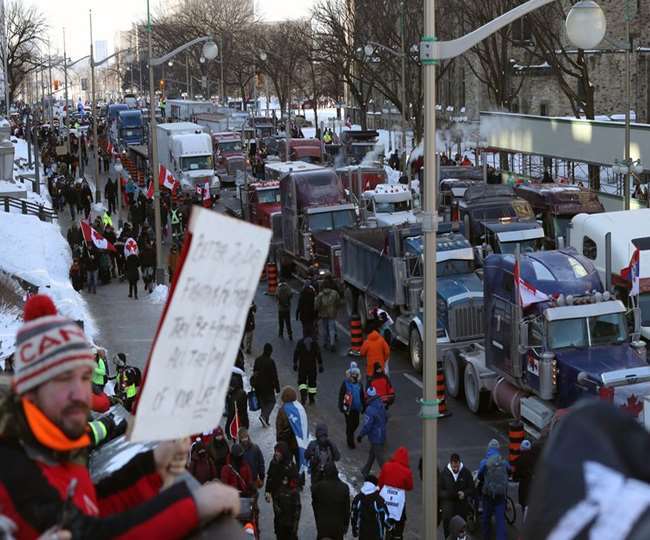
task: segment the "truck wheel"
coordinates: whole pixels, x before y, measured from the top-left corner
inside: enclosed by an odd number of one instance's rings
[[[410,330],[409,339],[409,351],[411,363],[415,371],[421,373],[423,368],[423,357],[424,353],[422,340],[419,332],[416,327]]]
[[[446,351],[444,358],[444,370],[447,393],[452,397],[457,398],[461,398],[463,393],[463,378],[465,366],[455,351]]]
[[[481,392],[480,379],[476,367],[469,363],[467,363],[465,367],[463,380],[464,382],[464,389],[466,402],[468,407],[473,413],[478,414],[486,410],[489,403],[490,396],[488,392]]]

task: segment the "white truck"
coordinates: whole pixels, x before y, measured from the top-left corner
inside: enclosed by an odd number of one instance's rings
[[[197,114],[214,113],[218,110],[217,105],[209,101],[176,99],[168,99],[165,104],[165,116],[175,122],[194,122]]]
[[[399,225],[405,223],[416,223],[418,219],[412,208],[412,194],[407,185],[397,184],[378,184],[371,190],[364,191],[360,203],[363,207],[362,214],[365,219],[362,220],[370,225],[379,227],[386,226]]]
[[[210,187],[211,194],[216,194],[220,187],[220,181],[214,170],[212,139],[199,125],[187,122],[157,124],[157,146],[159,163],[165,166],[173,175],[180,184],[182,191],[188,193],[195,193],[198,187],[203,188],[207,182]]]
[[[573,217],[568,230],[568,244],[593,262],[607,290],[615,287],[621,299],[629,299],[629,292],[632,285],[630,276],[627,271],[636,248],[639,247],[639,290],[638,305],[640,309],[641,335],[646,341],[650,341],[650,252],[647,248],[648,244],[646,227],[650,220],[650,209],[633,210],[590,214],[582,213]],[[611,249],[611,255],[608,262],[607,249]]]

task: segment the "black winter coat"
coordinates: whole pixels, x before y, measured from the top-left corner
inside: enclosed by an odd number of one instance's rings
[[[268,402],[275,399],[275,393],[279,393],[280,389],[277,370],[274,360],[270,357],[263,354],[254,361],[252,385],[257,393],[259,400]]]
[[[128,282],[135,282],[139,281],[140,274],[139,273],[139,266],[140,264],[138,255],[131,255],[126,258],[126,274]]]
[[[322,368],[322,357],[318,343],[312,337],[307,337],[298,341],[294,353],[293,361],[294,371],[298,370],[299,376],[306,376],[316,373],[317,368]]]
[[[455,510],[453,514],[467,515],[467,499],[475,492],[475,486],[472,474],[467,468],[462,467],[458,475],[457,480],[455,480],[449,467],[445,467],[440,474],[439,486],[440,490],[439,496],[441,505],[452,505]],[[463,491],[465,496],[463,500],[458,499],[458,491]]]
[[[315,306],[315,299],[316,293],[313,287],[309,286],[305,286],[300,293],[297,306],[296,317],[299,320],[304,323],[309,323],[314,321],[317,317]]]
[[[318,539],[333,538],[331,539],[343,538],[348,529],[350,520],[350,502],[349,487],[337,477],[335,478],[326,478],[316,483],[312,489],[312,505],[316,522]]]

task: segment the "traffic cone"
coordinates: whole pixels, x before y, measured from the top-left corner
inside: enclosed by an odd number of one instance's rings
[[[525,433],[522,422],[515,420],[510,422],[508,428],[509,445],[508,460],[513,473],[516,467],[516,463],[520,456],[520,450],[521,444],[525,437]]]
[[[351,346],[348,354],[352,356],[360,356],[360,352],[363,341],[363,333],[362,329],[361,320],[358,315],[352,315],[350,318],[350,332]]]
[[[278,281],[277,268],[276,263],[266,263],[267,284],[267,288],[266,295],[275,295],[276,293]]]
[[[448,410],[446,402],[446,387],[444,371],[443,369],[437,369],[436,391],[436,395],[438,402],[438,418],[443,418],[451,416],[451,412]]]

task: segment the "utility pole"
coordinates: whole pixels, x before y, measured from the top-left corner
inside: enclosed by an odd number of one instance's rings
[[[220,54],[221,58],[220,67],[220,89],[222,104],[223,106],[227,106],[227,100],[225,96],[224,71],[224,57],[223,38],[223,34],[220,37]],[[208,100],[209,98],[209,91],[208,93]]]
[[[625,210],[630,210],[630,180],[632,165],[630,155],[631,135],[630,137],[631,127],[630,109],[631,105],[631,57],[633,44],[631,39],[630,26],[631,20],[633,16],[633,9],[631,0],[625,0],[625,30],[626,36],[625,67],[626,71],[625,84],[625,102],[626,106],[625,115],[625,156],[626,172],[624,176],[624,206]]]
[[[191,99],[190,92],[190,81],[189,60],[189,51],[186,55],[186,81],[187,99]]]
[[[101,202],[101,194],[99,172],[99,163],[98,159],[99,149],[97,134],[97,127],[96,100],[95,62],[94,57],[94,51],[92,25],[92,10],[89,10],[90,34],[90,54],[91,76],[92,91],[91,96],[91,108],[93,135],[94,151],[94,165],[95,187],[95,203]]]
[[[65,33],[65,26],[63,29],[63,35],[64,57],[64,92],[65,108],[64,106],[65,113],[64,122],[64,126],[68,126],[69,111],[68,94],[67,62],[66,42]]]
[[[48,105],[50,125],[54,124],[53,123],[53,102],[53,97],[52,72],[51,65],[50,43],[48,38],[48,68],[49,90],[49,101]]]
[[[411,183],[411,170],[408,164],[407,155],[407,137],[406,135],[408,106],[406,88],[406,56],[405,33],[405,1],[401,0],[400,5],[401,48],[401,80],[402,122],[402,138],[403,166],[402,173],[407,175],[409,190]]]

